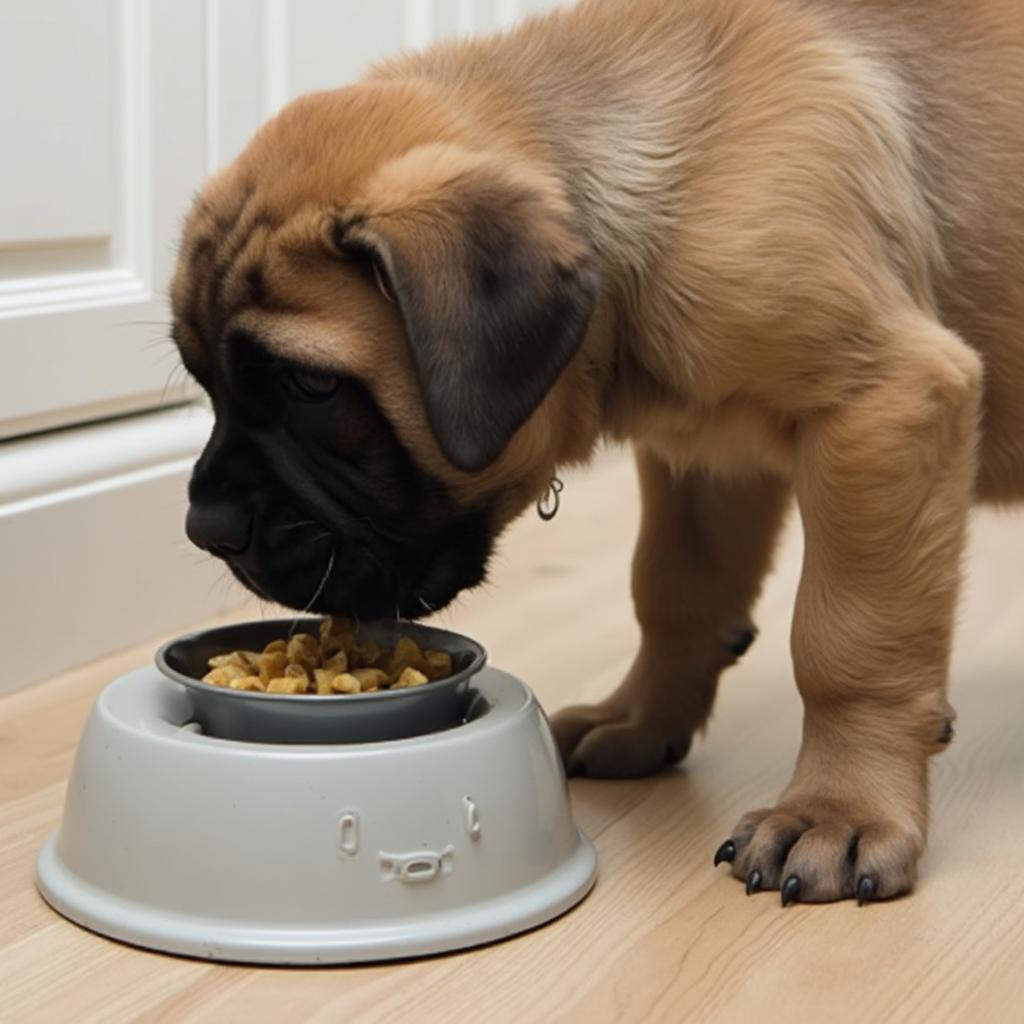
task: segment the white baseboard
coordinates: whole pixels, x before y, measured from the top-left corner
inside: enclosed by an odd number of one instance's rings
[[[192,464],[210,432],[213,417],[206,409],[189,406],[0,445],[0,647],[4,652],[0,694],[37,682],[67,669],[242,604],[245,592],[227,576],[220,563],[191,547],[185,536],[186,487]]]

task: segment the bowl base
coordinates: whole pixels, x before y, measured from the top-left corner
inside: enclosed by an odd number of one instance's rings
[[[534,695],[519,679],[485,667],[471,683],[471,711],[458,727],[405,739],[334,745],[263,744],[214,738],[191,728],[194,706],[190,692],[151,669],[140,669],[110,683],[97,699],[76,753],[59,832],[44,844],[37,862],[37,888],[56,912],[93,931],[144,948],[206,959],[267,964],[341,964],[423,956],[500,940],[552,920],[579,902],[595,882],[595,849],[573,822],[568,787],[550,729]]]
[[[42,847],[37,864],[36,884],[45,901],[61,915],[88,930],[128,944],[160,952],[216,961],[274,965],[333,965],[404,959],[442,953],[502,940],[554,920],[578,904],[590,891],[596,879],[596,852],[587,837],[579,830],[577,851],[554,872],[527,888],[498,900],[430,918],[391,922],[378,928],[325,928],[239,927],[233,923],[175,914],[136,904],[95,888],[75,875],[62,862],[57,851],[57,834],[51,836]]]

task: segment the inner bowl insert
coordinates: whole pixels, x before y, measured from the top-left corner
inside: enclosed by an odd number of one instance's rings
[[[356,694],[281,694],[236,690],[203,682],[210,657],[237,650],[262,650],[269,642],[302,632],[317,635],[321,619],[305,618],[243,622],[184,635],[163,645],[154,656],[157,667],[166,677],[186,687],[193,701],[195,722],[209,736],[250,742],[295,744],[362,743],[402,739],[451,728],[461,722],[467,713],[470,680],[486,664],[486,650],[473,639],[453,632],[416,623],[379,620],[360,624],[355,631],[358,643],[370,640],[390,650],[402,636],[413,639],[421,648],[447,652],[452,657],[452,675],[417,687]]]

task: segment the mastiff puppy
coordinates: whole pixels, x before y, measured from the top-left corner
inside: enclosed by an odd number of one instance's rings
[[[792,780],[774,806],[745,814],[717,854],[751,890],[780,888],[783,902],[886,899],[911,889],[927,831],[929,761],[954,735],[946,681],[966,519],[973,499],[1008,501],[1024,493],[1024,7],[1016,0],[588,0],[492,38],[447,44],[381,64],[355,85],[299,98],[266,124],[239,158],[206,185],[188,219],[173,289],[174,335],[186,367],[211,396],[217,425],[191,479],[188,533],[259,595],[297,607],[367,616],[426,615],[482,580],[496,536],[543,492],[560,466],[585,462],[601,436],[633,443],[642,486],[643,519],[632,576],[643,643],[622,685],[601,704],[562,711],[554,725],[569,771],[596,776],[644,775],[683,757],[710,713],[720,675],[754,639],[750,617],[790,498],[796,495],[807,547],[791,636],[795,676],[805,707],[803,742]]]

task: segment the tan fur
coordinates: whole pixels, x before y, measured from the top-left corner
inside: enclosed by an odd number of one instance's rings
[[[806,706],[803,746],[793,779],[776,807],[744,817],[734,833],[734,873],[773,888],[795,874],[802,899],[827,900],[855,894],[892,895],[912,887],[927,828],[927,761],[952,714],[944,695],[965,522],[972,497],[1004,501],[1024,498],[1024,14],[1015,0],[587,0],[495,38],[447,45],[385,63],[357,86],[300,98],[266,126],[238,160],[209,183],[190,218],[173,292],[179,344],[193,366],[215,358],[217,340],[242,325],[294,360],[351,371],[367,382],[410,452],[466,503],[496,498],[506,523],[539,495],[557,466],[585,460],[602,434],[637,445],[644,499],[644,523],[634,565],[634,590],[644,641],[621,689],[600,706],[568,710],[554,723],[568,761],[595,774],[638,774],[681,756],[708,715],[732,636],[748,622],[789,494],[796,493],[808,547],[793,629],[794,673]],[[341,216],[387,227],[412,245],[459,244],[457,188],[487,181],[489,188],[530,195],[524,225],[539,246],[571,258],[582,238],[599,260],[604,285],[587,338],[574,360],[496,462],[482,473],[462,473],[447,463],[427,423],[396,309],[330,251],[329,224]],[[204,288],[218,267],[224,270],[221,302],[205,309]],[[265,294],[254,303],[246,275],[259,267]],[[457,283],[441,274],[434,284],[443,303]]]

